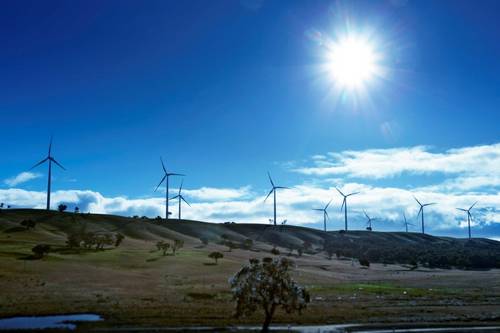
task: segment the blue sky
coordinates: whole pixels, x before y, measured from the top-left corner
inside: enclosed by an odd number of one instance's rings
[[[396,230],[401,209],[413,214],[412,192],[430,199],[439,198],[442,206],[429,216],[429,230],[439,234],[462,235],[453,205],[473,203],[479,197],[478,230],[483,236],[500,237],[499,105],[500,67],[500,4],[496,1],[332,1],[243,1],[105,1],[12,1],[4,3],[0,15],[0,109],[2,149],[0,199],[16,206],[42,206],[46,182],[45,167],[18,176],[44,157],[50,135],[54,135],[54,155],[68,170],[54,172],[53,191],[60,191],[59,200],[84,206],[93,203],[92,210],[123,214],[162,214],[161,193],[152,193],[162,175],[158,156],[162,155],[169,170],[186,173],[185,187],[195,208],[183,210],[188,218],[265,222],[272,214],[272,204],[261,204],[269,185],[265,174],[269,170],[281,185],[295,187],[290,193],[284,193],[280,216],[292,223],[320,226],[321,217],[308,209],[333,197],[332,230],[342,227],[337,213],[340,199],[332,187],[363,189],[360,199],[353,199],[353,224],[364,227],[359,211],[368,208],[385,219],[380,229]],[[320,70],[325,60],[325,41],[333,40],[348,27],[350,31],[371,36],[382,56],[387,75],[371,83],[363,96],[334,90],[330,77]],[[378,191],[389,191],[394,198],[393,212],[371,197]],[[401,151],[421,158],[402,160]],[[372,164],[379,159],[392,161],[391,165]],[[389,166],[400,163],[404,166],[387,173]],[[332,165],[345,168],[323,170]],[[357,152],[354,159],[347,151]],[[476,163],[467,162],[472,155]]]

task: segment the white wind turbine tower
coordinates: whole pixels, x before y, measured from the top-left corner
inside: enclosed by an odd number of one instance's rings
[[[408,233],[408,225],[414,226],[414,224],[407,222],[407,220],[404,211],[403,213],[404,223],[406,232]]]
[[[347,214],[347,197],[361,193],[359,192],[354,192],[346,195],[337,188],[336,188],[339,193],[343,196],[343,200],[341,208],[341,212],[343,207],[344,208],[345,226],[345,231],[349,230],[348,229]]]
[[[324,208],[316,208],[312,210],[318,211],[322,211],[323,213],[324,226],[324,230],[326,233],[327,229],[326,224],[328,218],[329,220],[329,214],[328,216],[327,210],[329,206],[333,199],[331,200],[330,200]]]
[[[47,193],[47,197],[46,210],[50,210],[50,206],[51,186],[51,180],[52,166],[52,162],[64,170],[66,170],[63,166],[54,159],[51,154],[52,140],[52,136],[51,136],[49,145],[48,154],[46,158],[36,164],[31,168],[29,169],[31,170],[40,165],[48,161],[48,180]]]
[[[162,183],[166,180],[165,184],[166,186],[166,192],[165,196],[166,206],[166,219],[170,218],[169,217],[169,177],[172,176],[185,176],[184,174],[172,173],[167,172],[167,171],[163,162],[162,158],[160,157],[161,162],[164,173],[164,175],[157,187],[156,186],[155,192],[156,192]]]
[[[424,222],[424,207],[436,204],[437,203],[428,203],[422,204],[415,196],[414,198],[416,201],[420,206],[420,208],[417,217],[421,214],[422,233],[423,234],[425,233]]]
[[[367,219],[367,230],[372,231],[372,221],[377,220],[377,218],[371,218],[364,210],[363,212],[364,214]]]
[[[470,240],[471,238],[471,227],[470,223],[472,219],[472,216],[470,212],[473,207],[478,203],[476,201],[474,204],[467,209],[457,208],[457,210],[463,211],[467,213],[468,231],[468,236]]]
[[[191,206],[185,199],[181,193],[183,185],[183,181],[181,181],[181,184],[177,195],[171,198],[172,200],[178,198],[178,219],[181,220],[181,204],[183,200],[187,205],[191,207]]]
[[[276,227],[276,197],[277,189],[288,189],[288,187],[276,186],[275,185],[271,177],[269,171],[268,174],[269,180],[272,186],[272,188],[266,197],[264,201],[265,202],[270,195],[273,194],[274,194],[274,217],[273,222]]]

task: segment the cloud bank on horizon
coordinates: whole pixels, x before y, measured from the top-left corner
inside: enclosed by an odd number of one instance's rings
[[[373,230],[402,230],[402,212],[415,224],[418,207],[413,197],[425,202],[435,202],[439,204],[426,209],[426,226],[430,232],[457,232],[466,227],[465,216],[455,209],[459,207],[466,208],[476,201],[480,202],[473,213],[475,228],[500,228],[500,142],[496,144],[449,149],[443,152],[434,152],[431,147],[421,146],[402,148],[358,150],[328,153],[313,156],[300,167],[287,167],[289,171],[305,177],[290,189],[281,190],[278,194],[278,220],[287,219],[290,224],[305,225],[320,224],[323,217],[310,209],[321,207],[333,197],[332,207],[328,210],[331,218],[329,228],[333,230],[342,229],[341,198],[335,190],[336,186],[348,192],[359,191],[360,194],[349,198],[349,215],[353,228],[364,228],[363,209],[379,219]],[[254,223],[267,223],[272,214],[272,201],[264,202],[266,188],[261,191],[248,186],[236,188],[217,188],[203,187],[195,189],[185,189],[182,193],[190,200],[192,207],[183,208],[183,218],[215,222],[232,221]],[[52,193],[53,208],[60,203],[77,206],[84,212],[126,215],[144,215],[152,217],[164,214],[164,198],[154,197],[135,199],[124,196],[109,197],[91,190],[59,190]],[[0,201],[16,207],[44,208],[46,191],[30,191],[18,188],[0,189]],[[4,181],[12,187],[40,176],[25,172]],[[172,205],[172,215],[176,216],[177,205]]]

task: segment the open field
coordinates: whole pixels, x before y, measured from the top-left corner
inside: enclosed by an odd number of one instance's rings
[[[311,242],[311,249],[299,257],[296,252],[291,256],[297,265],[294,277],[311,291],[312,302],[302,315],[288,316],[282,312],[277,315],[275,322],[304,324],[353,323],[491,323],[500,321],[500,269],[482,270],[434,269],[420,266],[416,268],[406,264],[372,263],[369,268],[361,267],[357,261],[342,257],[329,260],[320,245],[326,233],[305,228],[289,227],[281,231],[261,225],[216,224],[172,220],[158,225],[154,221],[102,215],[86,215],[28,210],[5,210],[0,213],[0,317],[66,313],[97,313],[104,316],[106,321],[87,325],[106,327],[166,325],[171,326],[259,324],[260,316],[236,320],[232,316],[233,307],[228,280],[249,258],[271,256],[272,244],[277,244],[283,255],[287,255],[292,243]],[[87,230],[122,233],[126,238],[118,248],[109,247],[102,251],[88,250],[65,250],[66,235],[83,227]],[[352,232],[342,235],[332,232],[336,237],[371,238],[373,242],[382,242],[384,237],[398,239],[402,242],[419,241],[439,242],[440,238],[417,234]],[[184,247],[175,255],[163,255],[154,247],[158,240],[184,239]],[[250,250],[236,248],[229,252],[228,247],[217,244],[224,234],[236,243],[250,238],[255,242]],[[33,246],[41,243],[50,244],[56,251],[39,260],[27,260]],[[36,228],[29,230],[20,227],[20,221],[30,218],[37,221]],[[212,251],[220,251],[225,255],[216,266],[207,255]],[[500,243],[487,240],[476,240],[493,251],[498,251]],[[203,245],[199,237],[209,238],[209,245]],[[453,242],[450,238],[442,242]]]

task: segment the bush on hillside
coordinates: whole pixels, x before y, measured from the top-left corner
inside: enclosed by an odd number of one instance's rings
[[[38,244],[32,248],[32,252],[33,252],[36,258],[43,258],[43,256],[49,253],[51,248],[50,245],[44,244]]]

